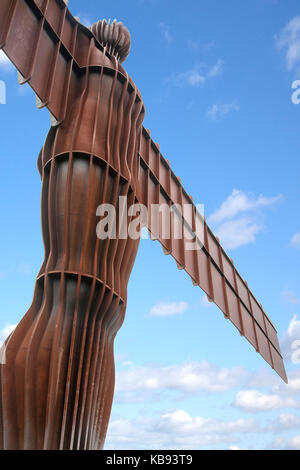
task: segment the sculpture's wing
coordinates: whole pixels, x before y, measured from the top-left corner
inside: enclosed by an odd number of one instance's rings
[[[287,378],[278,340],[276,329],[234,266],[233,262],[226,254],[220,245],[219,241],[213,234],[206,224],[205,219],[197,210],[192,200],[184,190],[179,180],[173,173],[167,160],[160,154],[159,147],[151,139],[147,131],[143,128],[139,154],[139,175],[138,196],[139,202],[145,205],[148,209],[148,228],[154,239],[158,239],[162,245],[165,253],[173,255],[179,269],[184,269],[190,276],[194,284],[200,286],[206,293],[209,299],[215,302],[225,315],[237,328],[241,335],[245,336],[252,345],[281,377],[287,383]],[[157,204],[171,206],[176,204],[178,209],[173,210],[171,219],[163,224],[162,218],[150,217],[150,209],[152,204]],[[166,230],[166,225],[171,227],[171,237]],[[182,228],[183,237],[177,236]],[[184,210],[185,205],[190,207],[190,210]],[[190,244],[194,237],[194,245]]]
[[[70,84],[77,83],[77,80],[71,80],[72,74],[80,74],[80,67],[86,65],[91,41],[92,33],[75,19],[71,14],[66,5],[67,1],[61,0],[0,0],[0,47],[19,71],[19,84],[28,82],[37,95],[37,103],[38,107],[46,106],[59,123],[64,119],[69,93]]]

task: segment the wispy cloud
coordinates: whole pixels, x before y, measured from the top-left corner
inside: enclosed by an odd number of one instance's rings
[[[18,325],[14,324],[6,324],[4,328],[1,330],[0,331],[0,347],[6,339],[10,334],[16,327]]]
[[[295,234],[294,234],[290,242],[291,246],[296,247],[294,248],[299,248],[300,250],[300,232],[299,232]]]
[[[297,315],[294,315],[290,322],[287,330],[283,336],[281,340],[281,348],[283,357],[287,361],[293,361],[295,353],[294,345],[300,340],[300,320],[298,320]],[[288,384],[291,385],[291,383]]]
[[[88,28],[90,28],[92,26],[93,22],[90,18],[88,14],[81,12],[80,12],[75,16],[78,21],[82,24]]]
[[[214,48],[215,46],[215,41],[211,41],[204,43],[198,40],[188,39],[187,43],[189,48],[192,49],[197,50],[201,50],[202,52],[206,52]]]
[[[287,430],[300,428],[300,417],[292,413],[282,413],[271,422],[269,424],[266,429],[269,431],[275,432],[279,432],[283,430],[283,429]]]
[[[3,279],[15,274],[28,275],[32,273],[33,271],[33,267],[31,264],[27,263],[20,263],[19,265],[5,269],[0,270],[0,279]]]
[[[295,296],[295,295],[292,291],[288,290],[287,291],[283,291],[281,292],[281,296],[288,302],[292,304],[300,304],[300,298]]]
[[[200,302],[200,304],[204,307],[211,307],[213,305],[212,302],[209,301],[206,294],[205,294],[201,297]]]
[[[234,442],[238,440],[238,436],[243,433],[247,433],[260,432],[260,425],[253,419],[240,419],[229,421],[224,421],[220,419],[206,418],[199,416],[194,416],[181,409],[176,409],[170,411],[162,412],[159,416],[149,417],[145,416],[137,418],[131,421],[127,419],[120,419],[112,420],[109,426],[105,449],[128,449],[141,448],[148,449],[152,448],[159,449],[195,449],[204,448],[209,445],[213,445],[225,443],[227,448]]]
[[[159,25],[161,32],[165,40],[168,44],[171,44],[173,40],[173,38],[170,32],[170,27],[166,24],[164,22],[160,22]]]
[[[4,70],[8,70],[13,69],[13,66],[8,58],[5,53],[1,50],[0,51],[0,69]]]
[[[288,371],[288,384],[284,383],[278,376],[273,374],[269,369],[265,369],[263,373],[261,372],[254,375],[249,381],[246,387],[247,389],[260,388],[268,389],[268,394],[276,394],[285,397],[287,396],[292,397],[296,396],[296,397],[300,398],[300,370],[298,367],[297,369]],[[281,349],[283,353],[282,343],[281,341]]]
[[[271,445],[271,449],[274,450],[300,450],[300,435],[296,435],[296,436],[287,439],[283,438],[279,438],[274,441]]]
[[[298,435],[291,438],[289,439],[287,443],[287,449],[294,450],[300,450],[300,435]]]
[[[256,239],[256,235],[262,230],[262,225],[256,222],[255,218],[251,217],[243,217],[235,220],[227,221],[218,226],[216,230],[216,234],[220,239],[223,246],[228,249],[234,249],[239,247],[250,243],[254,243]]]
[[[286,61],[288,70],[297,69],[298,71],[300,64],[300,16],[296,16],[284,27],[276,37],[277,47],[285,52]]]
[[[91,19],[91,18],[88,12],[81,10],[82,11],[77,11],[76,15],[74,15],[77,20],[80,23],[89,28],[93,25],[92,24],[99,20],[99,18],[97,18]]]
[[[189,393],[202,391],[209,392],[224,392],[238,385],[245,376],[245,371],[237,367],[231,369],[223,368],[219,368],[205,361],[200,362],[188,362],[176,365],[165,366],[133,367],[128,370],[117,373],[116,382],[116,392],[123,392],[145,390],[154,390],[171,389]]]
[[[255,211],[258,209],[272,205],[282,199],[282,194],[274,197],[266,197],[260,194],[256,199],[250,194],[248,194],[240,190],[234,189],[231,194],[221,205],[219,209],[214,212],[209,218],[209,223],[219,223],[226,219],[234,217],[240,213],[248,211]]]
[[[209,224],[213,226],[215,231],[225,248],[232,249],[239,247],[246,244],[255,242],[256,236],[263,228],[260,218],[261,214],[261,209],[273,205],[282,199],[282,195],[271,197],[267,197],[260,195],[256,198],[240,190],[234,189],[232,192],[221,205],[208,219]]]
[[[242,390],[237,393],[234,404],[237,408],[241,408],[249,412],[261,412],[268,411],[285,408],[300,408],[300,401],[288,396],[286,397],[279,394],[263,393],[257,390]]]
[[[227,115],[232,112],[238,112],[240,108],[236,101],[234,101],[230,103],[217,103],[215,104],[207,111],[206,116],[209,120],[216,121],[220,120]]]
[[[210,69],[207,74],[207,78],[215,77],[216,76],[222,73],[223,69],[223,60],[219,59]]]
[[[210,394],[217,393],[219,399],[225,391],[227,401],[229,392],[233,392],[232,403],[239,415],[239,419],[225,420],[220,418],[218,408],[216,416],[198,416],[181,406],[146,414],[130,419],[113,415],[109,426],[105,449],[112,449],[154,449],[170,449],[175,447],[179,449],[223,448],[232,450],[245,448],[242,441],[242,434],[251,435],[257,442],[256,447],[260,447],[262,440],[257,436],[271,435],[273,440],[267,447],[274,449],[299,449],[300,405],[300,369],[289,371],[289,384],[285,384],[272,372],[264,368],[253,374],[239,368],[224,369],[204,361],[202,362],[188,362],[171,365],[152,364],[143,366],[129,365],[127,369],[118,372],[116,378],[116,402],[128,407],[128,402],[137,402],[140,397],[143,404],[152,398],[156,402],[168,393],[174,398],[174,392],[180,392],[179,396],[185,399],[191,398],[200,393]],[[294,318],[288,329],[292,337],[296,324],[296,318]],[[242,413],[256,413],[251,418]],[[260,423],[260,412],[264,421]],[[125,400],[120,400],[120,396],[125,396]],[[265,418],[269,412],[269,418]],[[264,449],[266,444],[262,443]]]
[[[188,308],[188,303],[186,302],[172,302],[170,303],[159,303],[153,306],[150,311],[150,316],[163,317],[175,315],[184,313]]]
[[[196,65],[191,69],[185,72],[177,73],[170,76],[167,80],[168,81],[179,87],[184,87],[189,86],[194,87],[205,84],[208,80],[217,76],[221,74],[223,70],[223,62],[220,58],[216,63],[211,66],[211,67]]]

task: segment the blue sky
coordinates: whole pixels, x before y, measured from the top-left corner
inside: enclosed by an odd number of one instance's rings
[[[196,203],[204,204],[206,216],[245,279],[278,329],[289,378],[289,386],[282,382],[215,306],[208,303],[200,289],[193,286],[185,273],[177,270],[175,262],[164,254],[157,242],[142,240],[129,285],[127,315],[115,343],[116,369],[116,391],[106,445],[107,449],[159,448],[196,449],[300,449],[300,357],[293,353],[292,344],[300,338],[300,285],[299,150],[300,107],[291,102],[293,80],[300,79],[300,3],[292,0],[199,1],[139,0],[106,2],[69,0],[70,10],[87,25],[102,18],[117,18],[127,26],[132,35],[132,50],[124,66],[141,91],[146,107],[145,125],[187,190]],[[36,110],[34,94],[28,86],[18,87],[15,69],[0,54],[0,80],[6,84],[6,105],[0,104],[1,141],[0,205],[2,225],[0,236],[0,339],[4,340],[9,331],[24,315],[31,302],[35,279],[43,258],[43,249],[40,227],[40,182],[36,161],[50,124],[48,110]]]

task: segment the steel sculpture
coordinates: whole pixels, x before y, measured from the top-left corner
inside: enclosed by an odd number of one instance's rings
[[[108,24],[103,20],[88,29],[72,16],[64,0],[0,0],[0,46],[18,70],[19,84],[29,83],[37,95],[37,106],[49,108],[52,125],[38,159],[38,166],[42,181],[42,227],[45,250],[45,258],[37,278],[31,307],[4,344],[6,363],[1,365],[0,386],[0,449],[103,449],[114,391],[113,341],[124,319],[127,295],[127,285],[140,240],[121,238],[101,240],[96,235],[97,207],[102,203],[112,203],[127,227],[131,218],[121,213],[118,196],[127,197],[128,204],[139,202],[150,208],[152,204],[177,204],[179,211],[173,215],[174,223],[185,227],[183,239],[178,239],[173,235],[165,240],[159,223],[148,220],[148,229],[162,245],[165,254],[172,254],[179,268],[187,272],[195,285],[200,286],[252,345],[286,382],[286,375],[275,328],[222,248],[194,206],[189,218],[184,215],[183,206],[194,203],[177,178],[142,124],[145,112],[142,99],[136,86],[121,65],[130,50],[130,34],[121,23]],[[202,249],[185,250],[187,232]],[[197,223],[202,224],[204,239],[198,240]]]

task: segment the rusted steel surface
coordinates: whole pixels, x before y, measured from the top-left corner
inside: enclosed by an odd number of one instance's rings
[[[68,110],[66,119],[61,125],[50,130],[38,162],[42,180],[42,225],[45,250],[45,258],[37,279],[33,304],[6,344],[6,363],[2,368],[2,419],[0,448],[47,449],[67,449],[102,448],[112,402],[114,383],[113,340],[123,321],[126,306],[127,284],[139,244],[139,240],[99,240],[96,235],[96,211],[99,204],[108,203],[118,206],[119,195],[126,196],[130,204],[135,201],[135,193],[130,180],[134,175],[132,164],[137,151],[137,136],[140,131],[143,114],[143,103],[136,99],[137,91],[128,87],[128,82],[119,82],[117,72],[112,76],[101,68],[86,74],[78,86],[75,106]],[[116,123],[112,123],[112,99],[119,110]],[[107,114],[105,126],[98,122],[99,117]],[[90,127],[83,132],[87,117]],[[123,129],[122,135],[117,132],[119,128]]]
[[[74,77],[80,77],[86,66],[99,65],[99,58],[101,57],[101,64],[111,68],[110,55],[106,49],[96,40],[92,32],[87,28],[79,23],[71,14],[63,0],[0,0],[0,46],[16,67],[20,74],[20,84],[28,82],[39,98],[38,106],[42,108],[46,105],[57,121],[61,121],[66,117],[67,101],[71,93],[70,88]]]
[[[0,384],[0,449],[98,449],[103,447],[111,409],[114,387],[113,340],[124,319],[127,297],[127,285],[140,240],[108,237],[105,241],[96,237],[97,207],[102,203],[111,204],[117,209],[117,218],[128,226],[131,220],[119,205],[119,196],[125,196],[128,205],[138,202],[150,209],[152,204],[178,205],[180,211],[173,214],[173,227],[185,225],[184,239],[164,238],[157,220],[149,220],[148,228],[161,243],[166,254],[172,254],[179,268],[186,270],[195,285],[199,285],[282,378],[286,377],[275,328],[194,206],[189,217],[180,218],[181,207],[192,202],[147,132],[142,126],[145,110],[139,91],[120,63],[127,56],[130,46],[129,32],[121,24],[106,26],[102,21],[92,27],[92,32],[78,23],[62,0],[0,0],[0,45],[19,71],[19,83],[28,82],[38,96],[38,107],[47,106],[52,115],[52,126],[39,156],[38,165],[42,181],[42,226],[45,251],[45,258],[37,278],[32,306],[5,343],[6,363],[1,365]],[[203,224],[203,240],[195,240],[202,249],[190,251],[185,248],[185,242],[194,235],[197,221]]]
[[[38,160],[38,165],[42,180],[42,226],[45,249],[45,258],[37,278],[33,302],[29,310],[6,342],[6,364],[1,366],[0,449],[98,449],[103,447],[112,403],[114,387],[114,369],[113,344],[114,338],[124,319],[127,296],[127,285],[140,240],[124,239],[101,240],[96,236],[97,208],[101,203],[109,203],[116,207],[119,218],[118,196],[126,196],[129,205],[135,203],[137,174],[136,159],[144,114],[144,106],[137,89],[114,57],[109,58],[96,44],[91,34],[88,58],[91,65],[82,70],[64,64],[63,72],[57,75],[58,67],[48,80],[54,81],[52,99],[41,93],[52,113],[65,106],[65,118],[61,124],[51,128]],[[30,83],[37,92],[44,83],[46,63],[37,60],[32,67],[32,55],[29,59],[30,65],[28,69],[22,55],[14,54],[15,44],[8,36],[6,50],[25,78],[32,74]],[[27,2],[17,2],[11,30],[15,35],[20,19],[20,14],[28,9]],[[56,97],[56,86],[63,87],[66,76],[68,90]],[[126,214],[122,214],[127,226],[130,221]],[[64,7],[60,9],[63,18],[66,11]]]

